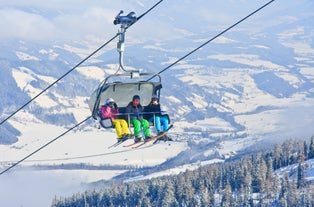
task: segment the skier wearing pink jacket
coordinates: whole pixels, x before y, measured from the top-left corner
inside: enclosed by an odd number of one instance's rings
[[[118,107],[117,105],[112,98],[108,98],[105,103],[106,104],[102,106],[101,109],[102,118],[111,118],[111,119],[116,130],[117,135],[118,137],[118,141],[125,140],[126,138],[127,140],[130,135],[127,122],[123,119],[118,119],[114,116],[119,113]]]

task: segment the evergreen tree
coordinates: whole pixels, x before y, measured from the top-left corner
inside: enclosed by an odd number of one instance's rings
[[[311,138],[311,140],[309,148],[308,157],[309,159],[313,159],[314,157],[314,134]]]
[[[289,181],[287,173],[286,175],[285,173],[281,181],[281,185],[279,197],[280,200],[285,199],[286,201],[288,192],[289,185]]]
[[[159,205],[157,206],[161,206],[174,207],[179,206],[179,204],[176,199],[174,193],[174,188],[172,184],[168,182],[165,186],[164,184],[163,192],[162,190],[161,195],[159,202]]]
[[[274,149],[273,156],[273,168],[274,170],[278,169],[283,166],[283,157],[282,146],[278,144],[276,144]]]
[[[304,167],[304,164],[301,162],[299,162],[297,170],[297,188],[304,187],[305,183]]]
[[[213,195],[212,196],[210,190],[209,192],[207,188],[203,189],[200,193],[200,205],[198,205],[202,207],[213,206],[213,202],[212,204],[211,202]]]
[[[309,149],[308,145],[306,141],[303,142],[303,146],[304,158],[307,159],[308,159],[308,153]]]
[[[285,141],[282,146],[283,148],[282,153],[283,151],[283,166],[288,166],[291,162],[291,156],[293,152],[294,143],[293,142],[290,138],[289,140]]]
[[[274,176],[273,175],[272,184],[272,198],[276,199],[277,201],[279,197],[280,188],[281,190],[280,183],[280,179],[278,174],[276,172]]]
[[[229,183],[227,183],[223,192],[221,203],[221,207],[231,207],[232,205],[232,192],[231,187]]]
[[[288,190],[288,196],[287,198],[288,202],[288,206],[295,207],[297,207],[297,196],[298,198],[297,191],[297,182],[295,176],[290,183],[289,181]]]

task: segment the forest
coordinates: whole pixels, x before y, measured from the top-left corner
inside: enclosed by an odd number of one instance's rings
[[[52,207],[75,207],[132,206],[164,206],[175,207],[180,206],[193,207],[198,206],[202,207],[209,206],[225,207],[238,206],[250,206],[254,207],[273,206],[314,206],[314,187],[311,180],[307,180],[306,171],[311,165],[311,161],[314,157],[314,136],[312,136],[309,143],[303,140],[290,139],[280,144],[276,144],[273,148],[268,151],[264,150],[253,154],[247,155],[221,163],[212,164],[200,167],[196,170],[192,171],[188,170],[177,175],[166,176],[133,182],[114,184],[101,190],[87,191],[83,193],[79,193],[67,198],[55,198],[52,202]]]

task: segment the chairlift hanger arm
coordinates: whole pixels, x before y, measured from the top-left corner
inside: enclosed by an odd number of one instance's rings
[[[137,21],[137,17],[136,17],[134,12],[130,12],[129,14],[125,16],[121,16],[122,13],[123,15],[123,10],[121,10],[115,18],[114,22],[113,20],[114,25],[121,24],[120,29],[118,33],[119,37],[119,40],[117,44],[117,50],[119,53],[119,69],[120,67],[123,71],[132,73],[133,72],[138,72],[138,70],[134,70],[128,69],[128,70],[124,67],[123,58],[124,49],[125,35],[126,29]]]
[[[117,35],[115,35],[109,40],[96,50],[81,61],[71,69],[46,88],[39,93],[29,101],[27,102],[6,118],[0,122],[0,126],[1,125],[7,121],[30,103],[32,102],[42,94],[62,79],[73,71],[80,65],[91,57],[117,37]],[[15,163],[7,168],[0,172],[0,176],[2,175],[19,164],[23,162],[27,159],[35,154],[55,141],[59,139],[65,135],[67,133],[71,131],[85,122],[93,116],[88,117],[69,129],[63,133],[46,144],[37,149],[25,157]],[[161,0],[144,13],[138,18],[138,20],[144,16],[164,0]],[[126,29],[130,27],[132,25],[129,25]]]

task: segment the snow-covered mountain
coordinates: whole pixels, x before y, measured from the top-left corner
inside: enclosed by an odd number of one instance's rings
[[[114,143],[115,132],[98,129],[94,121],[90,120],[68,135],[36,155],[21,166],[41,165],[50,166],[81,164],[88,166],[114,165],[132,167],[152,166],[162,164],[168,168],[190,164],[220,161],[244,149],[253,150],[257,143],[262,147],[262,143],[276,141],[289,138],[308,138],[313,134],[314,116],[314,52],[313,39],[314,6],[312,1],[276,1],[262,11],[213,41],[162,74],[163,86],[161,100],[164,110],[168,111],[175,126],[170,133],[176,141],[169,146],[165,143],[141,150],[126,150],[122,147],[107,150],[107,146]],[[260,1],[242,1],[238,7],[233,1],[227,1],[229,6],[222,3],[201,0],[195,1],[186,0],[180,3],[166,2],[129,29],[126,36],[125,66],[139,68],[146,72],[159,72],[266,2]],[[117,66],[116,40],[78,67],[34,101],[24,108],[0,127],[0,150],[3,169],[13,162],[22,158],[89,116],[88,100],[90,95],[106,75],[115,73]],[[87,38],[68,40],[55,35],[56,39],[49,37],[44,41],[32,38],[24,38],[18,35],[8,38],[1,34],[0,67],[1,121],[43,90],[94,51],[115,34],[117,28],[112,23],[115,14],[122,8],[122,3],[118,1],[110,7],[108,3],[101,3],[98,9],[105,21],[106,31],[102,31],[105,37],[98,35],[100,31],[95,29],[95,35],[91,38],[86,31],[82,32]],[[61,13],[51,9],[35,10],[26,9],[25,5],[10,6],[10,10],[25,15],[30,13],[50,19]],[[123,7],[139,14],[151,6],[150,1],[131,1]],[[96,174],[93,179],[86,178],[81,182],[90,182],[99,179],[109,179],[114,176],[123,173],[126,169],[112,171],[115,175],[104,176],[101,170],[90,171],[88,175]],[[8,8],[0,4],[0,15],[5,16]],[[60,23],[63,29],[67,26],[58,18],[52,18],[54,22]],[[93,25],[89,22],[89,32],[93,34]]]

